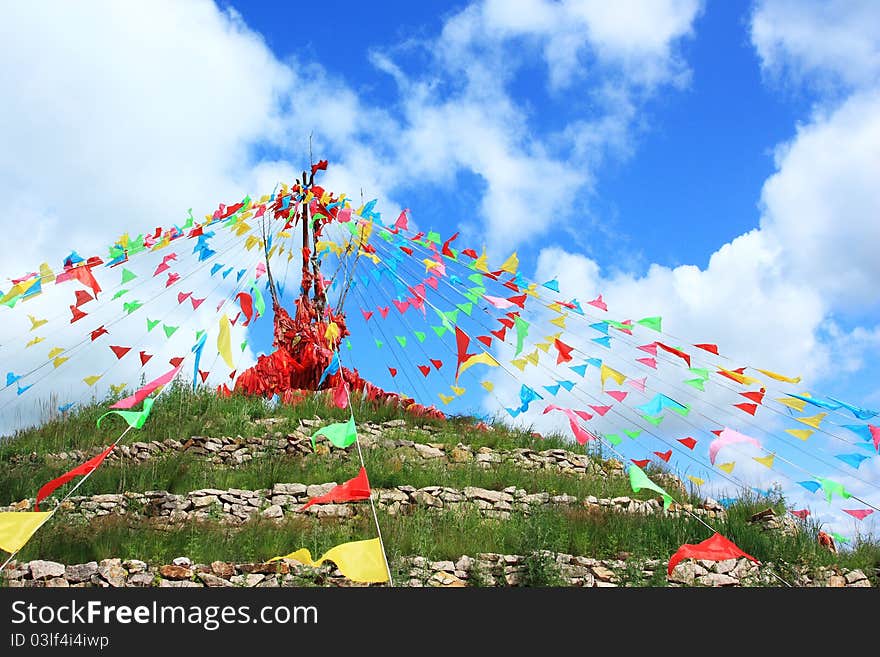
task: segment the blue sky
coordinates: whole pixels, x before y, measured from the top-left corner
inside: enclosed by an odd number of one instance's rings
[[[803,376],[806,388],[871,408],[880,408],[880,391],[872,374],[880,364],[879,191],[880,43],[876,2],[840,2],[664,0],[622,3],[477,0],[453,3],[322,3],[319,15],[303,19],[290,5],[263,3],[159,2],[143,8],[110,3],[77,13],[60,3],[48,18],[26,7],[3,7],[5,22],[16,26],[2,70],[17,92],[0,111],[4,149],[0,190],[7,200],[6,235],[28,226],[27,240],[3,252],[9,279],[45,260],[57,263],[72,249],[98,253],[125,228],[136,232],[181,221],[191,206],[198,217],[247,194],[261,195],[306,168],[308,136],[314,134],[314,157],[331,161],[323,183],[352,197],[376,198],[385,222],[407,207],[417,229],[461,234],[459,246],[485,247],[495,264],[516,251],[522,275],[539,283],[557,276],[565,296],[587,300],[603,293],[614,319],[663,315],[664,329],[680,343],[715,342],[734,363]],[[497,379],[494,395],[466,395],[448,409],[490,413],[517,400],[519,381]],[[376,350],[357,349],[352,354],[363,373],[388,386],[387,357]],[[259,323],[249,331],[246,359],[270,348],[269,326]],[[416,379],[418,401],[437,404],[437,389]],[[874,458],[851,475],[875,480],[880,471]],[[350,311],[351,329],[363,336],[364,321]]]

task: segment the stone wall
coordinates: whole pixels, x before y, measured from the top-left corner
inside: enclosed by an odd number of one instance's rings
[[[663,585],[676,587],[786,586],[771,574],[772,564],[759,566],[746,559],[730,559],[725,561],[685,560],[667,578],[666,563],[659,560],[600,560],[560,553],[542,552],[527,556],[482,553],[472,557],[465,555],[454,561],[432,561],[422,557],[408,557],[391,566],[398,574],[394,585],[404,587],[539,586],[602,587]],[[169,564],[151,565],[139,560],[106,559],[83,564],[67,565],[49,561],[12,562],[0,576],[0,585],[12,587],[238,587],[361,586],[347,579],[329,562],[316,568],[291,560],[268,563],[237,564],[217,561],[210,564],[193,564],[189,558],[179,556]],[[863,571],[827,569],[811,574],[804,572],[789,584],[800,587],[872,587]]]
[[[238,524],[259,516],[274,519],[282,519],[288,514],[299,513],[299,508],[311,498],[327,493],[337,482],[323,484],[279,483],[268,489],[250,491],[239,489],[203,489],[180,495],[164,491],[132,492],[71,497],[61,505],[65,514],[90,520],[96,517],[112,515],[142,516],[172,522],[183,522],[193,520],[215,520],[226,523]],[[543,507],[577,507],[596,511],[677,516],[687,511],[711,519],[725,516],[723,507],[709,499],[700,506],[672,504],[665,512],[659,497],[643,501],[624,496],[612,498],[598,498],[592,495],[582,499],[569,495],[551,495],[545,492],[528,494],[526,490],[511,486],[499,491],[473,487],[461,489],[437,486],[419,488],[403,485],[390,489],[373,489],[375,503],[390,514],[405,513],[418,507],[439,511],[468,509],[478,511],[484,518],[507,519],[514,513],[530,513]],[[329,517],[344,518],[370,512],[365,504],[314,504],[302,513],[324,518]],[[33,498],[5,507],[0,507],[0,511],[19,511],[32,508]],[[52,508],[52,498],[43,502],[44,508]]]

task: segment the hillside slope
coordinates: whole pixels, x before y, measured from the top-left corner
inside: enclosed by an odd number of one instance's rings
[[[0,576],[6,586],[263,586],[352,585],[330,562],[316,568],[292,560],[266,561],[305,546],[315,556],[342,542],[375,538],[378,520],[396,586],[475,586],[877,586],[880,546],[863,542],[835,555],[817,545],[817,527],[787,515],[784,499],[744,498],[727,508],[687,490],[672,473],[648,471],[677,501],[664,511],[661,498],[649,490],[633,494],[621,463],[560,438],[476,422],[471,418],[426,421],[353,398],[353,410],[376,511],[375,520],[368,500],[301,507],[308,500],[355,476],[360,468],[357,446],[339,450],[321,436],[312,447],[312,433],[349,413],[315,398],[290,408],[243,397],[222,398],[176,386],[161,395],[146,426],[126,439],[36,534]],[[95,419],[106,410],[106,401],[9,438],[0,443],[0,503],[5,511],[32,509],[39,486],[101,452],[116,437],[117,424],[95,429]],[[666,562],[678,546],[710,537],[712,527],[762,563],[742,559],[717,562],[685,560],[667,577]],[[50,510],[73,483],[42,503]]]

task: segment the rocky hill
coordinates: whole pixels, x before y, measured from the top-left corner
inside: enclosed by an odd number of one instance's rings
[[[678,500],[664,511],[661,498],[648,491],[633,494],[621,463],[558,438],[461,419],[426,421],[362,404],[354,409],[360,443],[395,586],[810,586],[877,587],[880,548],[865,542],[834,555],[816,543],[817,528],[788,515],[784,500],[745,498],[727,508],[686,488],[672,473],[653,470],[650,475]],[[361,466],[355,446],[339,450],[321,436],[312,447],[311,434],[340,416],[339,410],[319,403],[277,408],[250,399],[206,400],[204,394],[176,390],[156,405],[156,415],[133,442],[122,443],[78,491],[60,504],[56,513],[0,576],[5,586],[133,586],[196,587],[353,586],[330,562],[314,568],[289,559],[268,563],[268,559],[307,546],[314,556],[341,542],[376,537],[370,501],[316,504],[301,512],[304,502],[353,477]],[[0,511],[32,509],[35,492],[43,483],[100,452],[108,442],[90,424],[100,405],[63,422],[57,420],[5,440],[0,447]],[[665,563],[680,544],[706,539],[711,534],[701,520],[761,560],[684,561],[668,576]],[[43,506],[53,508],[66,489],[60,489]]]

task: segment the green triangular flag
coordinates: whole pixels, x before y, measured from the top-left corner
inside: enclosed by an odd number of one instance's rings
[[[661,324],[662,318],[658,316],[654,317],[649,317],[641,319],[636,322],[638,324],[659,332],[661,331]]]
[[[395,336],[396,339],[402,347],[406,347],[406,345],[407,341],[405,336]]]
[[[179,327],[175,326],[171,326],[165,325],[163,322],[163,329],[167,338],[170,338]]]
[[[140,301],[131,301],[133,302],[124,303],[123,307],[129,315],[143,305]]]
[[[692,367],[688,369],[692,373],[703,380],[709,380],[709,370],[705,368],[694,368]]]
[[[186,223],[182,226],[181,230],[186,230],[193,226],[194,222],[194,218],[192,214],[192,208],[188,208],[188,217]]]
[[[616,446],[622,442],[622,438],[616,434],[607,434],[605,437],[609,443]]]
[[[642,430],[638,429],[634,430],[624,430],[624,432],[629,438],[634,439],[639,436],[642,432]]]
[[[383,346],[383,342],[379,340],[374,338],[375,343],[377,348],[381,348]]]
[[[825,492],[827,501],[830,502],[834,493],[837,493],[841,498],[846,499],[850,498],[851,494],[845,490],[845,488],[843,484],[824,478],[816,478]]]
[[[434,326],[432,325],[431,327],[434,331],[438,337],[442,337],[448,329],[444,326]]]
[[[346,448],[355,442],[357,437],[355,422],[353,417],[350,417],[349,422],[332,424],[321,429],[314,433],[311,437],[313,451],[315,447],[315,440],[317,436],[324,436],[335,446],[339,448]]]
[[[664,417],[663,415],[654,416],[644,415],[640,416],[647,421],[655,426],[659,426],[662,421],[663,421]]]
[[[351,342],[347,338],[346,343],[346,348],[350,350],[353,348]]]
[[[245,340],[241,343],[240,348],[241,346],[241,351],[244,351],[249,341]]]
[[[673,405],[668,406],[673,411],[684,417],[687,417],[691,409],[690,405],[686,404],[681,406]]]
[[[205,332],[205,329],[201,329],[197,331],[196,330],[195,338],[197,342]]]
[[[471,303],[477,303],[481,296],[481,295],[474,292],[463,292],[462,294],[465,298],[469,299]],[[466,313],[469,314],[471,313]]]
[[[655,491],[661,494],[663,498],[663,504],[664,510],[668,509],[672,502],[672,498],[666,491],[650,480],[641,468],[632,463],[628,466],[629,472],[630,484],[633,492],[638,492],[643,488]]]
[[[138,277],[138,276],[129,270],[124,268],[122,271],[122,276],[121,285],[123,285]]]
[[[148,317],[146,320],[147,324],[148,332],[152,331],[153,328],[160,323],[160,320],[150,320]]]
[[[266,305],[261,291],[256,285],[256,281],[252,280],[250,283],[250,288],[254,302],[254,306],[259,316],[264,316]]]
[[[525,338],[528,334],[530,324],[517,315],[514,319],[517,341],[515,356],[517,356],[522,351]]]
[[[472,310],[473,304],[469,302],[467,303],[456,304],[456,307],[470,317]]]
[[[467,278],[478,285],[483,283],[483,277],[482,273],[477,272],[468,276]]]
[[[686,380],[685,379],[684,383],[693,387],[701,391],[704,391],[704,379],[698,378]]]
[[[447,311],[443,313],[444,317],[453,324],[457,324],[459,310],[454,310],[452,311]]]
[[[111,300],[114,300],[125,294],[130,290],[127,289],[119,289],[113,296]]]
[[[127,422],[130,427],[140,429],[144,424],[149,415],[154,402],[154,398],[147,397],[143,403],[143,407],[141,411],[132,411],[112,410],[100,416],[97,420],[97,426],[100,427],[101,420],[108,415],[115,414],[120,415]]]
[[[424,342],[426,338],[426,334],[424,332],[418,331],[412,331],[415,336],[419,341],[420,342]]]
[[[428,242],[432,242],[436,244],[441,244],[442,239],[439,233],[435,231],[429,231],[425,239]]]

